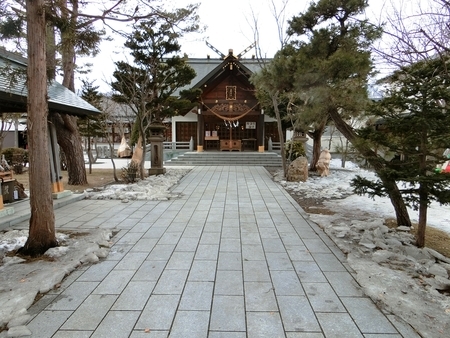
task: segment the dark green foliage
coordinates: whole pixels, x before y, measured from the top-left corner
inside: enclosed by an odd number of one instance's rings
[[[94,116],[90,115],[83,118],[77,119],[80,135],[88,137],[99,136],[103,136],[103,129],[100,124],[101,124],[101,120],[100,116]],[[83,85],[82,89],[81,96],[84,100],[88,102],[96,108],[101,110],[101,100],[103,96],[98,92],[98,86],[93,85],[94,81],[82,80]]]
[[[292,140],[285,143],[285,147],[286,159],[289,161],[293,161],[297,158],[302,156],[306,156],[306,152],[304,148],[304,143],[300,141],[292,141]]]
[[[387,91],[385,98],[372,106],[369,112],[378,118],[376,127],[372,125],[360,130],[360,135],[378,150],[378,156],[383,159],[384,165],[379,174],[401,183],[401,192],[407,204],[418,210],[420,203],[427,205],[434,200],[442,204],[450,204],[450,175],[436,172],[436,167],[447,160],[443,155],[443,151],[450,146],[450,115],[446,107],[450,101],[450,92],[448,87],[449,75],[447,71],[449,60],[445,58],[436,58],[431,60],[423,61],[397,71],[389,80],[391,89]],[[357,178],[353,183],[356,192],[374,195],[379,195],[385,191],[373,183]]]

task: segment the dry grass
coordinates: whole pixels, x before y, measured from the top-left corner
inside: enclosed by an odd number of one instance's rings
[[[81,186],[68,185],[68,181],[67,172],[65,171],[62,172],[63,179],[62,180],[64,189],[73,191],[74,192],[78,191],[79,192],[84,190],[88,188],[100,187],[114,182],[113,169],[93,169],[91,174],[87,173],[88,184]],[[22,174],[15,174],[14,177],[19,183],[23,184],[25,189],[29,189],[29,176],[27,170]],[[119,180],[121,175],[121,169],[116,169],[116,174]]]

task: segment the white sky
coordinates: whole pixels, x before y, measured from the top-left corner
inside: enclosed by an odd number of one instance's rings
[[[277,25],[273,15],[272,0],[228,0],[224,1],[212,0],[171,0],[171,6],[181,8],[187,4],[199,2],[200,6],[199,13],[202,26],[206,24],[207,30],[203,35],[193,34],[182,41],[182,51],[192,58],[205,58],[208,54],[213,58],[220,57],[206,45],[205,40],[224,54],[228,54],[229,49],[233,49],[235,55],[240,53],[254,42],[254,18],[256,18],[260,37],[259,42],[262,55],[271,58],[281,46],[277,30]],[[115,61],[125,59],[126,51],[123,47],[123,40],[117,38],[113,41],[102,43],[101,48],[102,52],[94,58],[88,60],[80,58],[81,63],[88,62],[94,65],[92,74],[77,76],[84,79],[95,80],[94,85],[100,86],[100,91],[108,91],[110,87],[106,84],[111,81]],[[310,0],[288,0],[287,8],[284,23],[283,34],[286,30],[288,21],[293,16],[305,11],[310,4]],[[368,10],[369,17],[376,22],[380,16],[382,5],[386,0],[369,0],[370,6]],[[278,11],[280,11],[283,0],[273,0]],[[250,57],[256,53],[254,49],[246,53],[243,57]],[[82,87],[78,84],[77,91]]]

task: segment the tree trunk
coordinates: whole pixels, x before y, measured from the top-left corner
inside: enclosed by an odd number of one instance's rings
[[[68,180],[68,185],[87,185],[87,178],[81,138],[76,121],[76,117],[63,114],[56,114],[55,118],[52,120],[56,127],[58,143],[65,154],[67,162]],[[62,1],[61,14],[62,18],[68,22],[68,27],[61,28],[61,57],[63,72],[63,78],[62,85],[75,93],[74,76],[76,56],[73,35],[77,23],[78,15],[78,1],[72,1],[72,11],[67,10],[66,4]]]
[[[46,32],[44,0],[26,0],[27,17],[28,56],[27,79],[28,96],[27,102],[29,159],[29,179],[31,216],[29,226],[29,236],[24,246],[20,251],[21,254],[36,256],[43,254],[50,248],[57,246],[55,227],[55,222],[51,189],[50,166],[50,161],[48,147],[48,129],[47,120],[48,114],[47,91],[46,56]]]
[[[330,110],[329,114],[336,127],[359,152],[368,160],[369,164],[373,166],[384,186],[388,192],[389,197],[395,211],[397,224],[400,225],[411,227],[411,221],[406,207],[401,194],[395,181],[392,180],[379,174],[381,169],[383,168],[383,163],[376,156],[375,152],[363,143],[357,141],[358,137],[351,126],[349,125],[342,119],[337,110]]]
[[[87,185],[87,178],[83,153],[81,137],[79,133],[76,121],[76,117],[63,114],[52,114],[51,119],[55,126],[56,127],[58,143],[65,154],[68,174],[68,185]]]
[[[271,98],[277,121],[278,131],[280,143],[280,153],[281,153],[283,169],[284,177],[287,177],[287,171],[286,156],[284,142],[284,138],[281,119],[280,113],[278,107],[278,99],[277,101],[278,92],[275,94],[271,94]]]

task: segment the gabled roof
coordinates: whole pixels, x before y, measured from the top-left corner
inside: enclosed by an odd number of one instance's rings
[[[27,96],[26,75],[27,59],[24,58],[17,54],[9,52],[0,47],[0,113],[5,112],[25,112],[27,109]],[[55,81],[51,81],[48,86],[48,105],[50,113],[62,113],[82,116],[95,114],[99,114],[100,111],[68,89]],[[12,72],[16,74],[13,79],[7,74]]]
[[[196,71],[196,76],[189,85],[179,89],[177,93],[181,90],[192,88],[200,88],[204,84],[215,78],[221,74],[227,65],[232,63],[248,76],[260,70],[262,66],[261,61],[254,58],[238,58],[231,53],[223,59],[215,58],[188,58],[187,63]]]

